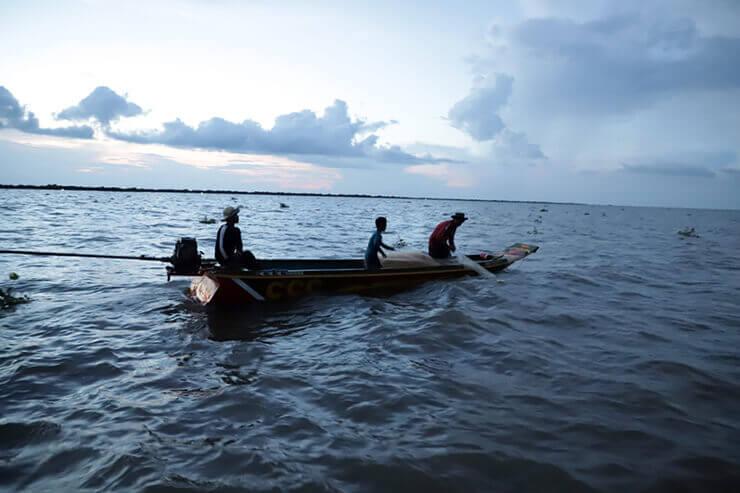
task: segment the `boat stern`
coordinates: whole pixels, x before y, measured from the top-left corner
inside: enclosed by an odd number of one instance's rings
[[[206,305],[213,300],[220,287],[218,280],[212,278],[207,275],[202,275],[192,280],[190,290],[191,296],[201,304]]]

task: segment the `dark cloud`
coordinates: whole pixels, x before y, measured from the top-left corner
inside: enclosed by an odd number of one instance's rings
[[[6,87],[0,85],[0,128],[10,128],[33,134],[50,135],[55,136],[88,139],[93,138],[94,132],[90,126],[75,126],[56,128],[48,128],[40,127],[38,119],[33,112],[27,111],[18,101]]]
[[[9,121],[21,120],[24,115],[24,111],[17,100],[4,86],[0,86],[0,123],[7,126]]]
[[[164,123],[161,131],[124,133],[113,131],[107,132],[110,136],[120,140],[137,143],[156,143],[180,147],[195,147],[209,149],[218,149],[234,151],[242,151],[254,146],[262,140],[264,131],[258,123],[247,120],[240,124],[229,122],[220,118],[213,118],[199,124],[196,128],[191,127],[178,119],[173,121]]]
[[[727,171],[737,160],[737,154],[732,151],[713,151],[709,152],[698,152],[686,153],[678,157],[665,157],[651,161],[622,165],[623,171],[634,173],[673,176],[702,177],[708,178],[715,177],[718,171]]]
[[[121,132],[111,128],[110,124],[119,118],[141,114],[141,108],[108,88],[101,85],[77,105],[65,109],[56,116],[59,120],[82,120],[93,119],[99,122],[108,136],[119,140],[136,143],[155,143],[172,146],[240,152],[267,153],[289,155],[316,155],[334,159],[371,158],[378,161],[401,164],[442,163],[457,163],[455,159],[437,158],[430,155],[417,156],[406,152],[397,146],[380,145],[374,132],[398,121],[367,122],[350,118],[345,101],[337,100],[320,116],[309,110],[280,115],[271,129],[266,129],[256,122],[249,119],[237,124],[221,118],[212,118],[192,127],[178,119],[164,123],[162,129],[157,131]],[[94,133],[90,126],[78,126],[59,128],[41,128],[34,114],[25,110],[6,88],[0,86],[0,128],[8,127],[31,133],[84,138],[92,138]]]
[[[526,97],[546,111],[555,110],[567,112],[610,113],[627,111],[650,104],[661,97],[682,92],[722,90],[740,88],[740,37],[705,36],[697,28],[694,20],[687,18],[656,18],[635,13],[609,17],[581,23],[566,19],[548,18],[527,20],[512,30],[507,40],[515,55],[526,61],[518,69],[525,78]]]
[[[373,158],[379,161],[410,165],[415,164],[432,163],[437,164],[448,163],[452,164],[457,163],[462,163],[465,161],[449,158],[439,158],[432,156],[429,152],[420,156],[403,151],[398,145],[384,146],[377,144],[378,137],[372,134],[356,145],[360,150],[360,155],[367,157]]]
[[[237,124],[218,117],[202,122],[196,127],[191,127],[178,119],[164,124],[162,129],[158,131],[129,133],[109,131],[107,135],[120,140],[138,143],[156,143],[173,146],[223,150],[227,151],[302,155],[306,154],[342,157],[371,157],[387,162],[408,163],[435,162],[435,158],[414,156],[403,151],[398,146],[383,146],[378,143],[378,137],[372,134],[360,139],[364,135],[375,131],[395,122],[365,122],[361,120],[353,120],[349,117],[347,103],[338,99],[319,116],[309,110],[277,116],[273,127],[268,130],[250,119]]]
[[[511,93],[513,80],[510,76],[497,73],[494,77],[480,81],[465,98],[459,101],[449,110],[448,119],[453,127],[460,129],[479,142],[492,139],[506,126],[498,114],[498,112],[507,102]]]
[[[62,120],[82,120],[95,119],[103,125],[108,126],[111,122],[123,117],[131,117],[139,115],[143,112],[141,107],[131,102],[127,101],[126,97],[119,95],[108,87],[103,86],[99,86],[92,91],[89,95],[80,101],[77,105],[66,108],[56,115],[56,118]]]
[[[525,133],[510,130],[498,113],[508,102],[512,92],[513,78],[507,75],[498,73],[491,77],[480,79],[468,96],[456,103],[450,110],[448,114],[448,119],[451,125],[466,133],[478,142],[491,142],[490,157],[502,161],[530,161],[547,159],[538,144],[530,143]]]
[[[715,172],[706,167],[678,164],[673,165],[669,164],[639,164],[633,165],[623,164],[623,170],[630,173],[672,176],[698,177],[709,178],[716,176]]]

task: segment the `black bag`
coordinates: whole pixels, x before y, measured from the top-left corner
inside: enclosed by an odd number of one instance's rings
[[[199,269],[201,265],[201,256],[198,250],[196,238],[184,237],[177,241],[171,261],[175,269],[179,273],[196,273]]]

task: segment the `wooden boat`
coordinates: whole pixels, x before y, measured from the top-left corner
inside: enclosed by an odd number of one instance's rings
[[[191,285],[191,295],[199,302],[205,305],[238,305],[284,301],[316,293],[390,293],[430,281],[449,279],[478,274],[477,270],[484,269],[490,272],[497,272],[537,251],[539,247],[535,245],[517,243],[496,254],[467,255],[461,262],[455,259],[436,261],[427,256],[423,265],[383,268],[379,270],[366,270],[362,260],[348,259],[319,259],[259,260],[259,270],[237,270],[221,268],[212,262],[204,262],[197,273],[182,273],[171,267],[167,268],[169,276],[196,276]]]

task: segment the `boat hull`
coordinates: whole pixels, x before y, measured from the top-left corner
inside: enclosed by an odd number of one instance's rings
[[[303,265],[317,269],[280,268],[280,261],[265,261],[266,265],[276,267],[254,271],[232,271],[220,269],[209,269],[193,280],[190,294],[199,302],[205,305],[237,305],[286,301],[318,293],[348,294],[352,293],[383,294],[397,292],[429,281],[451,279],[478,274],[474,268],[463,263],[450,263],[428,267],[370,270],[359,268],[356,261],[303,261]],[[538,246],[518,243],[497,254],[468,256],[471,261],[489,272],[497,272],[537,251]],[[296,260],[281,264],[291,267],[302,265]],[[345,267],[322,269],[322,265],[328,265]]]

